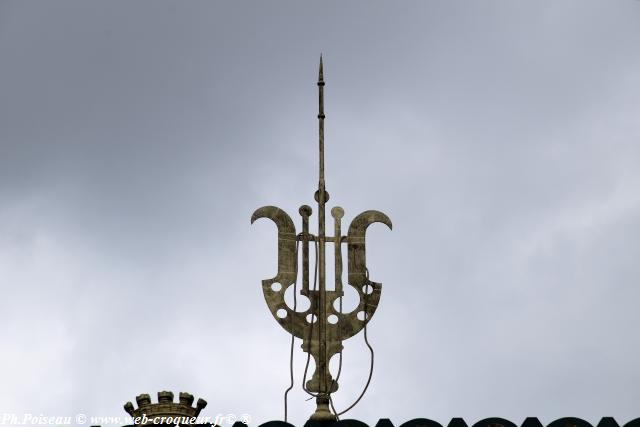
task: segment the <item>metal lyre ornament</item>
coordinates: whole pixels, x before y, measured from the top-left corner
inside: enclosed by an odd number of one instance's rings
[[[330,210],[334,221],[334,236],[327,236],[325,228],[325,207],[329,197],[325,187],[324,164],[324,90],[323,67],[321,56],[318,77],[319,99],[319,182],[315,197],[318,207],[318,235],[309,233],[309,220],[312,215],[311,206],[303,205],[299,210],[302,220],[302,232],[297,235],[294,223],[287,213],[275,206],[265,206],[258,209],[252,214],[251,223],[261,218],[269,218],[276,224],[278,231],[278,271],[276,276],[262,281],[262,288],[266,302],[275,320],[292,335],[302,340],[302,349],[314,359],[316,368],[310,380],[303,386],[316,397],[317,409],[310,419],[320,421],[332,421],[336,419],[329,406],[330,395],[338,389],[338,382],[333,379],[329,369],[329,360],[343,349],[342,342],[360,332],[376,311],[380,297],[382,284],[369,280],[366,259],[365,237],[368,226],[377,222],[385,224],[391,229],[393,224],[384,213],[374,210],[363,211],[352,220],[347,235],[343,237],[341,220],[345,210],[337,206]],[[355,309],[347,313],[335,309],[334,302],[344,295],[342,279],[343,267],[341,246],[346,243],[348,250],[348,274],[347,285],[353,287],[359,296],[359,303]],[[285,291],[296,283],[298,272],[298,248],[300,242],[302,247],[302,287],[299,293],[309,299],[310,307],[304,311],[296,311],[285,302]],[[335,290],[326,290],[326,271],[325,246],[328,242],[333,244],[335,260]],[[309,242],[314,242],[316,253],[317,282],[310,289],[309,278]]]

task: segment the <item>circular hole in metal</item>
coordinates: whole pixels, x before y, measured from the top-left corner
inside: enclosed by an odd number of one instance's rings
[[[295,295],[295,312],[305,312],[310,308],[311,304],[309,298],[300,294],[300,286],[297,286],[297,291]],[[284,300],[288,307],[292,310],[294,309],[294,285],[290,285],[284,292]]]
[[[338,316],[337,316],[333,314],[329,315],[327,319],[330,324],[337,324],[339,319],[338,320]]]
[[[334,309],[338,312],[349,313],[353,312],[358,306],[360,302],[360,295],[357,290],[357,289],[351,286],[344,286],[343,291],[344,295],[342,297],[342,310],[340,307],[340,298],[336,298],[333,304]]]
[[[282,289],[282,285],[280,283],[276,282],[275,282],[271,284],[271,287],[272,291],[277,292],[278,292]]]
[[[365,319],[365,312],[363,311],[361,311],[357,313],[357,318],[362,321],[366,320]]]
[[[276,315],[281,319],[282,319],[286,318],[287,314],[287,310],[286,310],[282,308],[278,310],[277,309]]]
[[[369,295],[373,293],[373,286],[369,284],[365,284],[362,288],[363,293],[367,295]]]
[[[310,324],[312,324],[316,322],[317,318],[314,314],[308,314],[306,317],[306,321]]]

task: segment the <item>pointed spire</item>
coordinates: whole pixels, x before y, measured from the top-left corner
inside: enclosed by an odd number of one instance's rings
[[[321,53],[320,58],[318,80],[317,84],[318,88],[319,110],[318,109],[319,129],[319,187],[318,194],[324,193],[324,121],[325,117],[324,110],[324,100],[323,91],[325,83],[323,79],[323,59]],[[319,197],[317,200],[320,201]]]
[[[319,110],[318,119],[325,119],[324,110],[324,105],[323,88],[325,84],[323,77],[323,58],[321,53],[320,58],[319,66],[318,81],[317,83],[319,91]]]

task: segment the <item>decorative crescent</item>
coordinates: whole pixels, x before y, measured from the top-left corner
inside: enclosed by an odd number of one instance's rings
[[[296,267],[295,249],[296,247],[296,233],[295,226],[292,220],[286,212],[279,208],[274,206],[265,206],[256,210],[251,217],[252,225],[257,219],[264,218],[269,218],[275,223],[278,229],[278,274],[271,280],[275,281],[280,278],[287,278],[295,279]],[[288,284],[289,280],[283,281],[278,281],[283,285]]]
[[[295,282],[297,273],[296,240],[296,232],[294,223],[286,212],[276,206],[265,206],[256,210],[251,217],[252,224],[259,218],[269,218],[275,223],[278,229],[278,271],[275,277],[262,280],[263,293],[267,304],[274,318],[284,329],[300,338],[304,337],[304,313],[295,312],[287,306],[284,297],[286,289]],[[281,319],[276,313],[283,308],[288,314]],[[272,288],[273,283],[278,283],[282,286],[277,291]]]
[[[392,230],[392,222],[384,213],[374,210],[369,210],[361,213],[354,218],[350,225],[348,233],[348,283],[357,290],[360,295],[360,304],[356,311],[366,311],[367,321],[371,318],[377,307],[380,297],[382,284],[367,280],[366,253],[365,237],[368,226],[377,222],[385,224]],[[365,289],[366,283],[370,283],[373,289]]]
[[[348,233],[348,271],[349,283],[360,287],[366,283],[366,259],[365,238],[366,230],[369,225],[377,222],[385,224],[392,230],[392,225],[391,220],[382,212],[374,210],[369,210],[361,213],[353,219],[350,225]]]

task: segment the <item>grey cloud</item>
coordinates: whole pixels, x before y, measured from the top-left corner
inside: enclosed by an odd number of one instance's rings
[[[595,422],[607,414],[623,422],[637,416],[637,313],[639,185],[638,149],[640,7],[634,1],[498,2],[327,2],[323,7],[292,2],[5,2],[0,4],[0,278],[4,321],[0,329],[3,410],[19,413],[122,415],[121,405],[141,392],[189,391],[210,401],[206,413],[251,413],[255,423],[282,417],[282,393],[288,384],[288,336],[270,319],[258,283],[275,272],[275,229],[268,223],[248,224],[252,210],[273,203],[294,214],[301,204],[311,204],[316,182],[316,70],[319,51],[325,53],[328,188],[332,204],[344,206],[347,220],[370,207],[389,213],[395,230],[374,226],[369,233],[368,261],[374,278],[384,283],[382,303],[369,331],[377,354],[372,389],[351,416],[371,423],[383,416],[398,422],[420,416],[446,422],[452,417],[506,416],[516,422],[533,415],[545,422],[571,414]],[[344,380],[335,401],[341,408],[357,395],[365,379],[368,357],[360,336],[346,343]],[[303,423],[313,406],[298,389],[289,400],[294,423]],[[297,352],[295,372],[302,373],[303,353]]]

